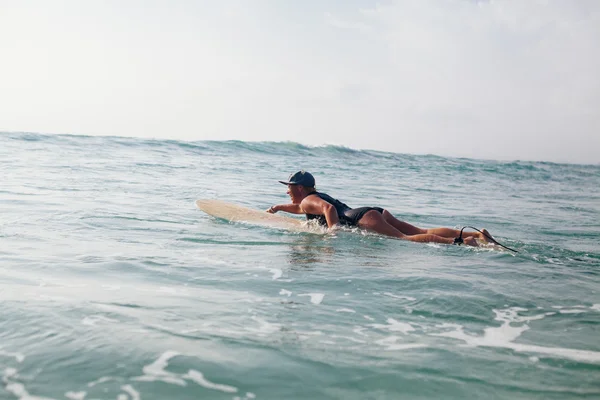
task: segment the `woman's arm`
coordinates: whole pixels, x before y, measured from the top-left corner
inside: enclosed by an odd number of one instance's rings
[[[324,215],[329,229],[339,224],[339,217],[336,209],[333,205],[326,201],[316,196],[307,196],[301,203],[301,208],[304,213],[318,215]]]
[[[275,213],[279,211],[282,211],[294,214],[304,214],[304,212],[298,204],[281,204],[279,205],[275,205],[266,210],[269,213]]]

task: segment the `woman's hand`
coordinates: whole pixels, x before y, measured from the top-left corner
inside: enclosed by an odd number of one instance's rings
[[[265,211],[272,214],[273,214],[277,212],[278,211],[279,211],[277,207],[278,206],[272,206],[267,210]]]

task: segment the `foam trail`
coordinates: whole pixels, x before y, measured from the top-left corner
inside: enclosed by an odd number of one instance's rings
[[[256,333],[263,334],[269,334],[274,333],[280,330],[281,328],[281,324],[271,323],[265,320],[255,316],[252,316],[251,319],[259,323],[261,325],[257,328],[259,329],[254,329],[246,328],[247,331],[258,332]]]
[[[321,293],[309,293],[305,294],[301,294],[297,295],[300,297],[304,297],[309,296],[310,298],[311,303],[316,304],[318,304],[317,305],[321,303],[325,295]]]
[[[568,307],[562,306],[552,306],[552,308],[557,309],[573,308],[573,309],[577,308],[581,308],[583,309],[587,308],[586,306],[582,305],[577,305]]]
[[[338,338],[348,340],[353,342],[362,344],[366,343],[366,341],[354,338],[354,337],[342,335],[331,335],[331,338]]]
[[[140,394],[130,385],[129,384],[121,386],[121,389],[131,396],[131,400],[140,400]]]
[[[114,379],[116,378],[108,377],[102,377],[98,379],[87,384],[88,387],[92,387],[98,384],[103,383]]]
[[[391,293],[387,292],[382,293],[387,296],[399,299],[407,300],[411,301],[415,301],[416,299],[416,298],[408,296],[399,295],[395,295]]]
[[[75,392],[70,391],[65,393],[65,397],[71,400],[84,400],[87,394],[85,391]]]
[[[15,359],[18,363],[22,363],[24,361],[25,357],[22,353],[14,352],[8,352],[1,350],[0,351],[0,355],[5,356],[12,357],[16,358]]]
[[[375,341],[375,343],[386,347],[387,350],[404,350],[428,347],[424,344],[416,343],[408,343],[398,344],[396,343],[399,338],[396,336],[391,336]]]
[[[201,372],[194,370],[189,370],[187,374],[182,376],[206,388],[211,389],[218,390],[227,393],[237,393],[238,389],[232,386],[222,384],[218,384],[208,381]]]
[[[186,380],[190,380],[204,387],[229,393],[236,393],[238,389],[232,386],[214,383],[207,380],[201,372],[194,370],[189,370],[187,374],[182,375],[164,371],[168,364],[168,360],[180,354],[174,351],[167,351],[160,356],[155,362],[143,368],[145,375],[133,379],[139,381],[161,381],[176,384],[182,386],[187,386]],[[132,397],[132,400],[140,400],[139,393],[130,385],[125,385],[121,388]]]
[[[267,270],[273,274],[272,279],[272,280],[276,280],[282,277],[283,273],[281,269],[274,268],[272,269]]]
[[[600,352],[563,348],[547,347],[539,346],[511,343],[507,347],[519,352],[530,352],[549,355],[550,356],[557,356],[570,359],[581,362],[594,363],[600,363]]]
[[[17,377],[17,370],[13,368],[6,368],[2,380],[5,384],[5,390],[17,397],[20,400],[55,400],[51,398],[30,395],[23,384],[17,382],[13,382],[9,379]]]
[[[396,320],[392,318],[388,318],[387,321],[388,325],[378,324],[370,324],[368,325],[376,328],[388,330],[394,332],[400,332],[404,334],[409,334],[407,333],[416,330],[408,323],[401,322]]]
[[[104,322],[113,323],[118,322],[117,320],[109,318],[99,315],[94,315],[90,316],[87,316],[83,318],[81,322],[83,325],[92,326],[96,326],[98,322]]]
[[[527,322],[534,320],[539,320],[555,313],[547,313],[531,316],[520,316],[516,314],[520,311],[527,311],[527,309],[515,307],[504,310],[493,310],[496,314],[495,320],[503,322],[500,327],[489,327],[484,330],[483,336],[473,336],[465,333],[462,326],[451,324],[442,325],[442,327],[454,327],[456,330],[430,335],[434,336],[447,337],[464,341],[467,345],[477,347],[484,347],[507,348],[519,352],[527,352],[547,355],[551,357],[567,358],[579,362],[596,363],[600,363],[600,352],[583,350],[553,347],[548,347],[533,345],[513,343],[523,332],[529,329]],[[511,323],[525,322],[520,326],[511,326]]]
[[[164,370],[167,366],[170,359],[180,354],[174,351],[166,351],[154,362],[150,365],[144,366],[143,371],[145,375],[139,377],[133,378],[133,380],[140,381],[161,381],[174,384],[181,386],[186,386],[186,382],[175,374]]]

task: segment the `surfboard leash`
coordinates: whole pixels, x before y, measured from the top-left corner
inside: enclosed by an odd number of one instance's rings
[[[489,235],[482,231],[474,227],[470,226],[465,226],[461,228],[459,236],[454,239],[454,244],[460,245],[464,242],[462,238],[462,236],[464,229],[469,228],[479,232],[496,244],[506,249],[515,253],[518,253],[518,251],[508,247],[500,243],[493,238]]]

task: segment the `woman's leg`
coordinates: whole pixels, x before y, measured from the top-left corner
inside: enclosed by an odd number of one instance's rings
[[[490,242],[494,239],[490,240],[491,236],[486,229],[481,229],[481,232],[465,231],[462,232],[462,239],[470,238],[474,238],[480,240],[484,242]],[[425,230],[428,233],[433,234],[445,237],[457,238],[460,234],[460,230],[457,230],[449,228],[433,228]]]
[[[426,229],[419,228],[408,223],[400,220],[394,217],[391,213],[384,209],[382,215],[386,222],[401,232],[407,235],[411,235],[422,234],[428,233]]]
[[[427,229],[419,228],[403,221],[399,220],[386,210],[384,210],[382,214],[385,221],[401,232],[407,235],[430,234],[447,238],[455,238],[459,236],[460,230],[442,227],[440,228],[431,228]],[[490,239],[484,235],[487,234],[490,238],[491,236],[487,230],[483,229],[482,230],[485,234],[478,232],[463,231],[462,238],[473,237],[489,243]]]
[[[432,234],[422,233],[410,235],[405,234],[391,224],[387,222],[383,214],[375,210],[371,210],[364,214],[364,216],[359,220],[358,225],[360,227],[381,234],[401,239],[417,242],[431,242],[448,244],[452,244],[454,243],[453,239]],[[465,243],[471,245],[476,245],[475,240],[466,240]]]

